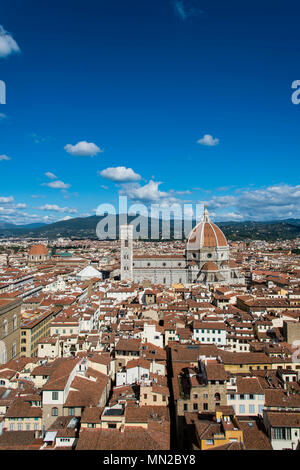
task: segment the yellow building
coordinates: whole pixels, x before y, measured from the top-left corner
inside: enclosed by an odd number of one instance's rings
[[[8,431],[36,431],[42,429],[42,410],[40,406],[32,406],[32,402],[31,404],[30,401],[26,401],[22,398],[17,398],[10,407],[9,407],[4,419],[4,428]]]
[[[193,424],[195,437],[198,444],[198,450],[209,450],[230,444],[235,443],[242,446],[244,441],[242,428],[241,428],[238,420],[235,415],[234,410],[232,406],[220,406],[216,408],[215,416],[212,419],[211,415],[191,413],[186,413],[186,423],[189,427]]]
[[[63,308],[55,307],[44,311],[38,311],[38,314],[33,318],[23,320],[21,327],[21,344],[20,357],[30,357],[37,356],[38,348],[38,343],[40,339],[44,337],[49,335],[50,331],[50,323],[57,315]]]
[[[264,353],[255,353],[233,352],[225,351],[220,353],[226,372],[235,373],[248,373],[252,370],[267,370],[273,368],[271,358]]]

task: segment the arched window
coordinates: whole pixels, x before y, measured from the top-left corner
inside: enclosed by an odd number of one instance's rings
[[[3,322],[3,330],[2,335],[3,337],[7,336],[8,332],[8,321],[5,319]]]
[[[13,330],[14,332],[17,328],[17,316],[18,315],[14,314],[13,319]]]
[[[2,352],[2,364],[5,364],[7,361],[7,355],[6,350],[5,348]]]
[[[221,398],[219,393],[215,393],[215,397],[214,395],[215,401],[220,401]]]
[[[58,416],[58,408],[57,407],[53,407],[52,410],[52,416]]]

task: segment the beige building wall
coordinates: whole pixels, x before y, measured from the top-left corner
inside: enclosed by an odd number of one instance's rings
[[[215,412],[216,403],[222,406],[227,405],[227,391],[226,384],[217,384],[213,385],[209,385],[202,387],[193,387],[190,392],[190,397],[186,399],[180,397],[177,402],[177,413],[179,416],[183,416],[185,412],[193,412],[197,411],[201,412],[205,411],[210,412]],[[216,394],[219,394],[220,399],[215,398]],[[198,410],[193,406],[198,405]]]
[[[29,431],[42,430],[42,419],[40,418],[28,417],[30,418],[5,418],[4,422],[4,426],[7,430],[8,431]]]
[[[167,406],[168,404],[168,396],[157,393],[152,392],[152,386],[141,386],[140,389],[140,406]]]
[[[43,404],[43,417],[42,415],[43,425],[44,425],[46,430],[54,423],[58,416],[64,416],[64,409],[63,404],[58,403],[52,404]],[[57,415],[53,416],[52,413],[53,408],[58,408]]]
[[[0,306],[0,364],[3,364],[11,360],[11,359],[18,358],[20,354],[20,325],[21,311],[22,299],[13,299],[1,299]]]
[[[283,321],[283,334],[286,342],[290,344],[291,344],[295,341],[300,340],[300,323]]]

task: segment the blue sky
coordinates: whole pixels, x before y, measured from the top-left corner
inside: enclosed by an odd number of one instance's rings
[[[41,221],[49,222],[71,217],[92,215],[100,203],[118,204],[118,194],[127,195],[132,202],[155,203],[206,203],[214,220],[266,220],[300,216],[299,154],[300,148],[300,106],[292,103],[292,82],[300,78],[300,49],[299,6],[296,1],[270,1],[172,0],[109,0],[63,1],[3,0],[1,7],[0,52],[0,78],[7,86],[6,104],[0,104],[0,220],[20,224]]]

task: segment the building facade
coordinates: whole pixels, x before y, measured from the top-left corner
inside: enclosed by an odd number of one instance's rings
[[[19,357],[20,351],[20,328],[21,308],[22,300],[20,299],[10,297],[6,298],[2,296],[0,300],[0,364],[4,364],[12,359]]]

